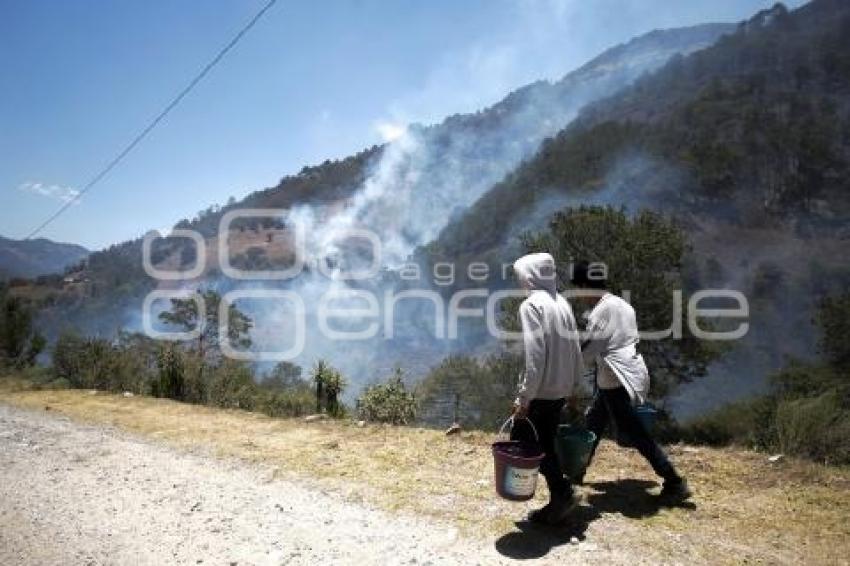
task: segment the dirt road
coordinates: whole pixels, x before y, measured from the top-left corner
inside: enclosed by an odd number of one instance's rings
[[[275,478],[263,467],[179,451],[107,427],[83,425],[51,412],[34,412],[0,404],[0,564],[157,564],[491,564],[511,561],[491,539],[473,540],[459,535],[455,528],[426,519],[392,515]],[[548,561],[585,562],[595,550],[592,545],[567,545],[541,559]],[[608,551],[594,558],[620,562]]]

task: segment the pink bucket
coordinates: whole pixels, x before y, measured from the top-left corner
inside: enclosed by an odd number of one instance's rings
[[[499,496],[512,501],[525,501],[534,497],[540,464],[545,454],[540,450],[539,445],[520,441],[497,441],[492,444],[492,452],[494,457],[495,483],[496,490]],[[509,422],[512,428],[514,420],[511,416],[503,425],[499,432],[500,436]],[[529,419],[528,423],[532,428],[536,438],[540,439],[533,425]]]

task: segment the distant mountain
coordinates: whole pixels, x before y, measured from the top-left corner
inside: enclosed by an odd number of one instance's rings
[[[0,236],[0,278],[6,279],[15,277],[28,278],[44,275],[62,273],[66,268],[79,262],[90,254],[89,250],[79,245],[55,242],[42,238],[30,240],[15,240]]]
[[[486,261],[499,273],[499,265],[519,252],[518,235],[527,230],[543,231],[554,212],[567,206],[602,203],[631,210],[651,208],[679,219],[693,247],[685,267],[689,286],[739,289],[751,299],[751,331],[706,378],[685,389],[679,402],[682,415],[759,390],[768,375],[790,356],[805,357],[814,353],[816,337],[811,325],[812,307],[821,296],[850,288],[850,87],[850,1],[816,0],[790,12],[780,4],[738,25],[715,24],[649,33],[609,50],[557,82],[533,82],[480,112],[453,116],[434,126],[413,126],[397,141],[339,160],[305,168],[276,185],[178,223],[179,228],[193,228],[212,240],[224,212],[239,208],[286,208],[311,222],[309,234],[321,242],[332,242],[339,227],[364,226],[378,232],[390,263],[414,253],[425,262],[454,262],[458,276],[453,290],[481,285],[465,278],[464,263]],[[120,328],[139,328],[141,296],[157,284],[142,271],[140,239],[91,254],[74,284],[45,283],[42,322],[48,334],[68,326],[107,336]],[[324,340],[308,325],[307,350],[298,363],[307,364],[326,356],[358,385],[385,374],[398,362],[415,375],[438,362],[447,351],[427,335],[432,310],[404,312],[408,335],[399,330],[394,340],[345,344]],[[231,258],[258,269],[266,268],[279,244],[274,227],[255,219],[230,232],[245,258]],[[171,270],[194,262],[194,255],[184,240],[175,238],[159,247],[155,254]],[[330,283],[307,272],[298,280],[284,283],[304,292],[311,307]],[[220,276],[214,253],[208,253],[207,270],[197,283],[225,291],[235,283]],[[451,347],[475,354],[493,345],[472,332]]]
[[[284,177],[277,186],[253,193],[242,200],[208,210],[194,220],[181,222],[178,227],[195,229],[208,236],[216,235],[221,216],[228,210],[242,208],[290,208],[295,206],[327,204],[351,198],[368,183],[371,195],[355,205],[355,221],[380,230],[383,238],[401,259],[416,247],[435,238],[450,216],[461,212],[524,159],[533,154],[545,138],[555,134],[569,123],[585,104],[614,93],[643,75],[660,67],[675,55],[685,55],[709,46],[725,33],[734,31],[734,24],[715,23],[668,30],[656,30],[609,49],[558,81],[539,81],[519,88],[494,105],[474,113],[449,116],[443,122],[430,126],[412,125],[402,141],[368,149],[340,161],[327,161],[318,166],[306,167],[297,175]]]
[[[686,28],[654,31],[610,49],[557,82],[540,81],[518,89],[493,106],[471,114],[455,115],[434,126],[411,126],[406,135],[396,142],[369,148],[350,157],[303,168],[298,174],[286,176],[275,186],[252,193],[241,200],[207,208],[195,218],[181,221],[176,227],[195,229],[208,238],[216,238],[220,218],[229,210],[248,208],[308,209],[315,223],[309,233],[321,239],[337,225],[365,225],[378,232],[384,245],[385,259],[399,260],[435,238],[452,217],[456,217],[497,182],[535,152],[543,141],[568,125],[585,104],[614,93],[679,54],[687,54],[705,48],[736,27],[732,24],[708,24]],[[55,301],[57,307],[42,314],[48,325],[57,328],[62,324],[74,325],[92,333],[107,334],[119,327],[137,327],[142,294],[156,285],[142,270],[141,239],[121,243],[91,254],[79,279],[86,279],[85,291],[67,295]],[[240,224],[239,245],[245,257],[232,258],[233,262],[259,266],[275,260],[273,249],[277,242],[258,220]],[[163,266],[172,269],[193,261],[192,244],[182,238],[160,245],[157,255]],[[209,254],[203,284],[223,285],[215,254]]]

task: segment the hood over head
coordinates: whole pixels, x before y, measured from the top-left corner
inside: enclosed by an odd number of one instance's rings
[[[534,253],[523,256],[514,262],[513,266],[514,270],[520,282],[527,282],[527,287],[531,290],[544,290],[555,295],[556,291],[556,278],[555,262],[552,256],[548,253]]]

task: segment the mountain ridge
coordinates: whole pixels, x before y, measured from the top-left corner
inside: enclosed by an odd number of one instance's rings
[[[698,50],[734,28],[734,24],[705,24],[681,29],[654,31],[613,47],[556,82],[541,81],[519,88],[497,103],[476,113],[450,116],[437,125],[409,127],[413,147],[409,150],[390,144],[368,148],[352,156],[303,168],[298,174],[285,176],[276,186],[251,193],[243,199],[203,210],[195,219],[178,221],[175,228],[196,230],[209,240],[217,234],[219,220],[225,212],[238,208],[289,208],[297,205],[318,207],[346,202],[368,182],[387,182],[384,198],[368,203],[357,220],[369,224],[369,215],[395,219],[393,230],[385,239],[397,241],[400,257],[435,237],[448,216],[461,210],[537,149],[542,139],[560,130],[588,100],[622,87],[678,52]],[[45,313],[53,326],[78,325],[100,335],[138,323],[138,316],[126,317],[141,296],[155,285],[142,270],[141,237],[92,253],[77,278],[90,281],[59,301],[64,317],[57,312]],[[166,265],[182,265],[193,256],[183,239],[164,244],[162,255]],[[384,169],[415,168],[409,178],[427,179],[427,183],[401,185],[397,179],[380,179],[381,168],[390,158],[399,160]],[[416,199],[428,198],[431,215],[405,213]],[[254,255],[248,261],[270,259],[261,257],[267,234],[257,232]],[[211,271],[218,270],[213,255]],[[628,62],[632,53],[639,61]],[[458,195],[463,202],[454,202]]]
[[[44,238],[40,238],[28,240],[17,240],[0,236],[0,279],[27,278],[62,273],[66,269],[86,258],[91,252],[82,246],[76,244],[57,242]]]

